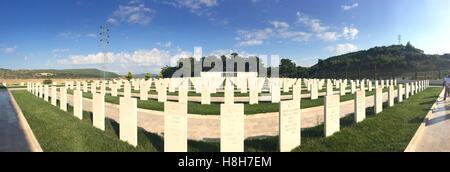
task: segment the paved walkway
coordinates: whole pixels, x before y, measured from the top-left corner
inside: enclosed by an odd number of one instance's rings
[[[422,152],[450,152],[450,100],[444,101],[441,93],[441,95],[436,103],[436,106],[432,109],[432,113],[427,116],[427,119],[419,137],[421,137],[417,141],[416,148],[411,151]]]
[[[0,89],[0,152],[28,152],[32,151],[31,146],[28,141],[24,130],[21,126],[18,119],[18,115],[10,101],[10,97],[8,91],[5,89]]]
[[[200,115],[188,114],[188,138],[195,140],[207,140],[212,139],[214,140],[220,138],[220,115]],[[274,113],[269,113],[250,115],[245,115],[245,128],[244,130],[246,138],[261,136],[278,136],[278,123],[279,121],[278,112],[272,112]],[[138,108],[138,126],[150,132],[155,133],[162,134],[164,130],[164,119],[163,112],[151,110],[141,109]],[[324,111],[323,106],[301,109],[301,116],[302,128],[308,128],[320,125],[324,122]],[[106,117],[119,122],[119,107],[118,105],[105,102],[105,113]],[[341,102],[341,117],[348,116],[354,112],[354,100],[348,100],[350,101]],[[83,110],[92,112],[92,99],[83,98]],[[366,99],[366,107],[374,107],[374,96],[368,96]],[[68,103],[73,106],[73,96],[68,93]],[[388,99],[387,91],[383,95],[383,100],[385,103]]]

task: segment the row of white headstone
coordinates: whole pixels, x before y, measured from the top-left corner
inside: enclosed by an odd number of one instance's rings
[[[340,95],[327,95],[325,98],[325,106],[324,104],[325,116],[324,125],[325,131],[324,135],[327,137],[332,135],[340,130]],[[411,96],[420,92],[429,87],[429,83],[428,79],[423,81],[418,81],[410,83],[406,83],[406,87],[403,87],[403,84],[398,84],[397,89],[397,95],[395,95],[394,85],[388,86],[388,106],[390,107],[394,106],[396,96],[398,102],[403,102],[404,98],[407,99]],[[359,122],[363,121],[366,117],[366,99],[364,87],[362,87],[361,90],[356,91],[354,95],[354,108],[355,122]],[[374,103],[374,109],[375,115],[383,111],[383,89],[380,85],[375,88]]]
[[[179,97],[184,102],[188,98],[183,96],[189,91],[189,82],[193,83],[195,92],[201,93],[201,104],[211,104],[211,93],[217,92],[217,88],[223,83],[225,102],[227,104],[231,103],[234,99],[235,85],[243,93],[249,93],[249,104],[258,104],[259,100],[259,93],[262,92],[263,86],[267,79],[272,103],[279,103],[281,99],[280,89],[283,89],[283,92],[289,92],[292,88],[294,100],[301,96],[302,80],[306,86],[312,100],[318,99],[320,90],[322,89],[325,82],[327,87],[327,95],[333,94],[333,84],[336,88],[340,88],[340,95],[346,95],[347,82],[350,82],[351,93],[354,94],[357,88],[355,87],[363,87],[366,83],[368,86],[368,90],[372,92],[373,85],[371,80],[352,80],[310,79],[270,78],[247,78],[242,80],[234,77],[235,78],[221,78],[214,80],[210,79],[192,78],[186,79],[180,78],[147,80],[132,80],[130,87],[130,82],[124,80],[104,82],[96,81],[90,84],[91,93],[97,93],[96,87],[100,87],[100,93],[105,95],[108,84],[112,95],[117,97],[118,91],[123,85],[123,91],[124,97],[131,97],[131,85],[136,90],[140,90],[140,100],[148,100],[148,92],[154,81],[159,102],[167,102],[167,91],[174,92],[178,89],[179,93]],[[77,82],[76,87],[79,88],[83,85],[83,92],[88,92],[89,83],[85,82]],[[381,87],[392,85],[397,85],[395,80],[386,80],[386,86],[384,80],[381,80]],[[73,89],[73,83],[66,83],[66,87]],[[378,86],[379,81],[375,81],[375,87]]]
[[[185,152],[188,150],[187,143],[188,118],[187,113],[187,102],[165,102],[164,107],[164,152]],[[236,104],[232,102],[221,104],[220,117],[220,150],[223,152],[244,152],[244,104]],[[279,146],[280,151],[289,151],[301,145],[301,119],[299,97],[294,97],[294,100],[281,101],[279,105]],[[137,105],[137,99],[129,97],[121,97],[119,109],[120,139],[134,146],[138,146]],[[333,94],[325,96],[324,115],[325,119],[324,124],[324,134],[327,138],[340,130],[340,95],[334,95]],[[101,130],[105,130],[105,109],[104,94],[94,92],[93,97],[93,125]],[[44,98],[45,101],[49,101],[50,96],[52,100],[52,104],[56,106],[57,94],[57,87],[51,87],[51,93],[49,93],[49,86],[33,83],[27,83],[27,90],[39,97]],[[398,101],[403,102],[403,95],[407,98],[423,90],[429,86],[429,81],[419,81],[411,83],[407,83],[404,89],[402,84],[398,84]],[[360,122],[364,120],[366,115],[366,103],[365,90],[363,86],[360,90],[355,92],[355,121]],[[74,104],[74,115],[81,120],[83,117],[83,100],[81,88],[76,88],[73,96]],[[380,113],[382,110],[382,88],[379,86],[375,88],[375,113]],[[64,87],[60,89],[60,108],[67,112],[67,88]],[[394,106],[394,86],[390,85],[388,93],[388,99],[389,106]],[[294,92],[298,92],[300,88],[294,86]]]

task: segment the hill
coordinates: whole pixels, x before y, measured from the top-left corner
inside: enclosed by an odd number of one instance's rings
[[[427,55],[421,50],[414,47],[409,43],[406,45],[397,45],[377,47],[369,49],[337,56],[331,57],[325,60],[321,60],[315,65],[309,68],[296,67],[296,69],[293,69],[291,64],[285,58],[280,69],[280,76],[303,75],[308,75],[308,77],[331,78],[387,78],[398,77],[421,78],[440,78],[448,72],[450,71],[450,54],[440,55]]]
[[[99,78],[103,77],[103,72],[102,70],[94,69],[73,69],[55,70],[51,69],[33,70],[16,70],[4,69],[0,69],[0,78],[8,79],[27,78]],[[121,76],[117,74],[112,72],[106,72],[106,77],[110,78],[114,78],[119,77]]]

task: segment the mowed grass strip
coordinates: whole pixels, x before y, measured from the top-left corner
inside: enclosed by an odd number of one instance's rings
[[[314,151],[325,152],[402,152],[407,146],[421,123],[424,119],[427,113],[435,102],[442,88],[429,88],[413,96],[401,103],[396,103],[393,107],[389,107],[385,104],[383,111],[375,116],[372,108],[367,109],[368,118],[359,124],[354,123],[354,115],[341,119],[341,131],[328,138],[323,138],[323,125],[302,131],[302,145],[294,150],[308,152]]]
[[[81,121],[73,116],[73,109],[70,105],[67,112],[62,111],[57,107],[53,106],[49,103],[25,91],[12,91],[12,93],[23,112],[38,141],[45,152],[148,152],[163,152],[164,139],[161,136],[151,133],[139,128],[138,133],[138,145],[136,148],[125,142],[119,140],[119,124],[113,120],[107,118],[105,122],[105,131],[102,131],[92,126],[92,113],[84,112],[83,117]],[[214,143],[209,143],[194,141],[189,141],[189,151],[206,151],[217,150],[218,145]]]
[[[357,124],[354,121],[354,114],[340,119],[341,126],[341,130],[330,137],[324,138],[324,126],[322,125],[315,127],[301,130],[301,145],[292,151],[307,152],[403,152],[409,143],[421,123],[442,90],[442,88],[429,88],[413,96],[401,103],[397,103],[392,107],[387,107],[387,103],[384,104],[382,112],[376,115],[374,113],[373,108],[367,108],[367,117],[364,121]],[[278,137],[267,137],[258,139],[250,139],[245,141],[245,150],[251,152],[271,152],[278,151]]]
[[[199,102],[188,102],[188,114],[208,115],[220,115],[220,103],[213,102],[209,105],[203,105]],[[279,112],[279,103],[261,102],[257,104],[251,105],[247,103],[244,106],[244,112],[246,115],[250,115],[262,113]],[[145,109],[160,111],[164,111],[164,103],[158,101],[154,99],[150,99],[146,101],[139,100],[139,97],[134,97],[137,98],[138,108]],[[318,99],[314,100],[307,98],[302,99],[300,105],[302,109],[320,106],[324,106],[324,97],[320,96]],[[107,94],[105,97],[105,102],[116,104],[119,104],[120,97],[111,96],[111,94]],[[340,98],[341,102],[349,101],[354,99],[354,94],[348,93]],[[92,93],[88,92],[84,92],[83,95],[84,98],[92,99]],[[366,97],[373,96],[375,91],[366,91]],[[68,90],[68,93],[73,95],[73,90]],[[386,92],[389,90],[386,88],[382,91]]]

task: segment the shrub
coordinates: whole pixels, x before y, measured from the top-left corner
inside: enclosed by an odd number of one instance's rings
[[[52,80],[48,79],[47,79],[43,81],[43,84],[48,85],[52,84]]]

